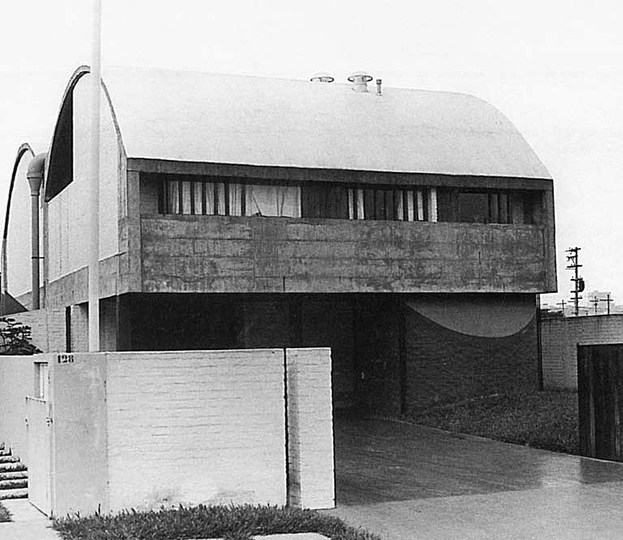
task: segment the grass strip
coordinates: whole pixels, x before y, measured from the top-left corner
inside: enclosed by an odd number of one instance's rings
[[[531,447],[572,454],[579,454],[578,415],[578,399],[576,393],[560,391],[516,392],[492,395],[455,404],[431,408],[425,411],[408,415],[408,419],[417,423],[450,431],[481,436],[501,441],[531,446]]]
[[[333,540],[380,540],[379,537],[366,531],[348,526],[338,518],[323,515],[315,511],[273,506],[235,505],[225,505],[207,506],[201,505],[196,507],[183,507],[141,512],[132,510],[108,515],[96,514],[88,517],[74,516],[55,520],[53,527],[64,540],[176,540],[218,538],[229,540],[248,540],[257,535],[293,533],[317,533],[322,534]]]

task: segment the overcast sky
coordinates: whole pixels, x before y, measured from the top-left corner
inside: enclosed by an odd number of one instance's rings
[[[364,69],[390,86],[457,91],[473,94],[493,104],[513,121],[550,171],[555,183],[559,295],[568,298],[570,272],[565,270],[564,249],[578,245],[588,290],[610,290],[623,305],[623,91],[623,59],[622,4],[613,0],[542,0],[538,1],[440,0],[429,2],[369,0],[260,1],[154,0],[103,0],[102,64],[107,65],[154,67],[307,79],[315,72],[327,71],[343,83],[351,72]],[[4,212],[9,177],[17,148],[23,142],[30,142],[37,153],[47,149],[65,85],[76,66],[90,63],[91,2],[87,0],[30,0],[26,2],[3,2],[0,13],[0,209]]]

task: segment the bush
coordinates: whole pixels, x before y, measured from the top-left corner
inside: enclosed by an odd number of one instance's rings
[[[350,527],[338,518],[323,515],[315,511],[273,506],[232,505],[200,506],[187,508],[182,506],[176,509],[162,509],[158,511],[137,512],[133,510],[111,515],[98,514],[87,517],[74,516],[55,520],[54,528],[64,540],[176,540],[206,538],[223,538],[227,540],[248,540],[256,535],[315,532],[326,536],[334,540],[380,540],[379,537],[363,530]]]
[[[0,354],[5,355],[30,355],[42,352],[30,342],[31,336],[31,327],[17,323],[14,319],[5,317],[0,317]]]
[[[7,510],[5,506],[4,507],[0,501],[0,522],[9,522],[12,520],[10,512]]]

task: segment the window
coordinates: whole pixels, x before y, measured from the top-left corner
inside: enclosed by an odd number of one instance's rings
[[[246,216],[250,215],[284,217],[300,217],[300,186],[261,185],[229,182],[212,182],[192,180],[166,180],[164,184],[162,205],[163,213],[170,214]]]
[[[486,224],[490,223],[509,224],[514,222],[509,192],[497,191],[479,191],[439,190],[439,220],[449,222],[478,223]]]
[[[435,188],[348,188],[348,219],[418,221],[437,221],[437,204]]]
[[[286,185],[274,184],[262,184],[232,181],[227,178],[198,177],[178,175],[167,175],[162,179],[159,206],[160,212],[164,214],[246,216],[365,220],[422,221],[437,221],[437,189],[431,187],[373,186],[319,182]]]
[[[459,209],[458,222],[484,223],[508,223],[508,198],[506,194],[500,193],[483,193],[461,192],[458,196],[458,205]]]
[[[35,397],[39,399],[47,399],[48,395],[49,384],[48,373],[48,364],[41,362],[35,362]]]

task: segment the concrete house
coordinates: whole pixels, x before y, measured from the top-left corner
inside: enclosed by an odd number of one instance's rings
[[[511,122],[491,105],[467,95],[386,87],[363,73],[340,85],[324,75],[305,81],[153,70],[108,69],[104,74],[101,137],[100,239],[101,344],[104,351],[123,351],[295,347],[332,347],[334,407],[399,412],[520,385],[537,384],[536,295],[556,290],[553,183],[547,170]],[[24,240],[31,223],[31,196],[26,177],[31,154],[25,150],[18,158],[5,230],[3,292],[25,308],[65,309],[63,350],[87,350],[87,264],[86,159],[89,69],[81,66],[69,80],[44,166],[39,202],[39,257],[32,271],[30,243]],[[39,290],[33,292],[33,274]]]

